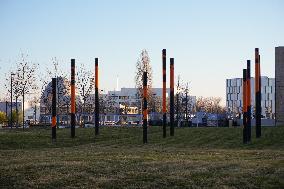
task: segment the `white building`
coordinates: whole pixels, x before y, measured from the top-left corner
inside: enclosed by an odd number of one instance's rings
[[[137,114],[139,111],[139,107],[141,103],[141,98],[139,97],[137,92],[137,88],[121,88],[121,90],[119,91],[109,91],[106,96],[106,98],[108,98],[112,100],[113,102],[113,106],[117,108],[121,108],[123,109],[126,105],[128,108],[128,114]],[[157,98],[162,98],[162,88],[152,88],[153,95]],[[170,89],[168,87],[166,90],[166,97],[168,97],[170,93]]]
[[[235,117],[236,116],[240,116],[242,114],[243,94],[243,79],[241,78],[235,78],[231,79],[226,79],[226,106],[229,112],[233,113]],[[261,76],[261,112],[263,117],[270,118],[274,118],[275,114],[275,79],[273,78],[269,78],[265,76]],[[254,115],[255,105],[255,93],[254,78],[251,78],[251,99],[252,111],[252,115]]]

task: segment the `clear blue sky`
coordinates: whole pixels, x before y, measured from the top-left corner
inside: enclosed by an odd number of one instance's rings
[[[116,78],[119,74],[120,87],[134,87],[134,79],[135,65],[141,49],[147,49],[150,56],[154,74],[154,87],[160,87],[162,78],[161,73],[161,50],[166,47],[168,57],[175,57],[176,75],[180,74],[183,80],[190,81],[191,93],[197,96],[221,96],[225,101],[225,78],[241,77],[243,68],[247,59],[254,59],[254,47],[259,47],[262,58],[262,74],[274,78],[274,47],[284,45],[284,0],[237,0],[233,1],[225,0],[138,0],[51,0],[46,1],[30,0],[0,0],[0,69],[1,73],[0,86],[2,93],[4,86],[4,76],[15,64],[21,52],[28,54],[32,62],[39,63],[41,72],[45,72],[46,67],[51,63],[51,57],[57,57],[60,61],[62,69],[70,69],[70,58],[76,58],[77,63],[84,63],[88,69],[94,69],[94,57],[100,57],[101,87],[108,90],[114,89],[116,85]]]

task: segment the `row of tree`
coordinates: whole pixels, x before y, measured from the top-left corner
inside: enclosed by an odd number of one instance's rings
[[[224,113],[225,111],[224,107],[221,106],[221,97],[199,97],[196,101],[190,96],[190,92],[189,83],[182,80],[179,74],[176,84],[175,107],[177,118],[178,119],[188,120],[188,116],[198,111],[202,111],[212,113]],[[142,80],[143,72],[147,72],[148,80],[148,96],[149,110],[153,112],[162,112],[162,107],[161,98],[156,97],[152,89],[153,80],[152,78],[153,74],[149,56],[147,51],[143,50],[141,53],[139,58],[136,64],[136,68],[135,81],[138,96],[142,99],[142,93],[143,85]],[[169,100],[167,100],[168,103],[167,106],[169,110]],[[136,105],[139,107],[139,104]]]
[[[57,80],[57,113],[68,115],[70,111],[70,73],[66,72],[59,68],[59,62],[57,58],[51,58],[52,66],[46,68],[46,72],[38,74],[39,64],[35,64],[29,61],[27,55],[22,54],[20,60],[16,65],[17,68],[6,74],[6,83],[5,85],[7,90],[6,101],[10,101],[9,97],[12,89],[13,100],[18,101],[22,101],[22,107],[24,110],[25,104],[25,96],[28,94],[32,94],[33,98],[29,99],[30,104],[34,109],[36,115],[37,113],[37,104],[41,103],[41,112],[45,114],[51,114],[51,108],[52,99],[51,92],[51,79],[55,77]],[[153,82],[152,78],[153,74],[149,56],[147,51],[143,49],[136,63],[135,84],[137,91],[137,101],[133,103],[126,99],[121,104],[123,108],[117,106],[115,99],[110,96],[104,95],[100,95],[99,104],[100,102],[100,113],[105,114],[109,113],[124,114],[128,114],[130,107],[137,107],[137,113],[141,113],[141,101],[138,99],[142,99],[142,76],[144,71],[147,71],[148,77],[148,96],[149,112],[161,112],[162,108],[161,98],[154,94],[152,87]],[[220,113],[224,111],[220,104],[221,98],[215,98],[211,97],[207,98],[199,97],[194,106],[194,102],[190,96],[189,83],[182,81],[179,75],[176,86],[175,107],[178,120],[179,119],[188,119],[189,115],[197,111],[203,111],[215,113]],[[76,109],[84,121],[85,119],[85,115],[94,112],[94,96],[92,95],[94,92],[94,75],[92,71],[86,69],[83,63],[78,65],[76,71]],[[19,114],[18,106],[16,104],[16,114]],[[24,125],[24,111],[22,120]]]

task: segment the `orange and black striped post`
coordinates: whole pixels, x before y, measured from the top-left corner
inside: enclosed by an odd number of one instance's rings
[[[143,142],[144,144],[148,142],[147,137],[147,116],[148,114],[147,103],[148,105],[147,100],[147,92],[148,94],[147,89],[148,91],[147,86],[147,72],[143,72]]]
[[[162,105],[163,121],[163,136],[165,139],[166,135],[166,127],[167,123],[166,108],[166,49],[163,49],[162,52],[162,60],[163,66],[162,64],[163,73],[162,71],[163,75],[163,88],[162,101]]]
[[[247,60],[247,74],[246,72],[247,76],[246,78],[247,86],[247,91],[246,89],[247,93],[247,142],[250,142],[251,140],[251,61],[249,60]]]
[[[170,58],[170,136],[174,136],[174,58]]]
[[[52,129],[52,140],[53,142],[56,141],[56,78],[52,78],[52,125],[51,123]]]
[[[74,138],[75,136],[75,126],[76,122],[75,115],[75,59],[71,59],[71,115],[70,113],[71,117],[71,137]]]
[[[99,83],[98,78],[99,77],[98,74],[98,58],[95,58],[95,135],[98,135],[99,133],[99,91],[98,86],[99,88],[98,83]]]
[[[244,144],[247,143],[247,121],[246,123],[247,117],[247,95],[246,86],[247,84],[246,79],[247,75],[246,73],[246,69],[243,69],[243,89],[242,87],[243,93],[243,142]]]
[[[256,138],[260,138],[261,136],[261,85],[260,64],[260,60],[259,49],[257,48],[255,48],[255,110],[256,128]]]

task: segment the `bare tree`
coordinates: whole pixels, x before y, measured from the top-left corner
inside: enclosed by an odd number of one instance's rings
[[[68,77],[66,73],[62,71],[63,70],[59,68],[59,63],[58,59],[55,57],[51,59],[52,63],[52,66],[45,69],[47,70],[46,74],[41,74],[40,78],[42,87],[41,88],[41,95],[40,100],[41,106],[45,108],[45,116],[48,112],[50,115],[51,111],[51,108],[52,104],[51,95],[52,91],[51,82],[52,78],[56,78],[57,83],[56,81],[57,103],[57,107],[58,115],[62,114],[63,113],[67,114],[69,113],[70,101],[70,83],[67,78]],[[63,109],[68,109],[64,112]],[[57,123],[59,123],[59,120],[57,120]]]
[[[150,64],[150,59],[147,50],[143,49],[141,53],[139,59],[137,60],[136,67],[135,82],[135,86],[137,89],[137,95],[141,100],[141,104],[137,104],[137,107],[141,106],[142,102],[143,86],[143,72],[147,72],[147,79],[148,96],[147,98],[149,105],[154,104],[151,102],[153,98],[152,85],[152,68]],[[137,109],[140,109],[140,113],[142,110],[139,108]],[[149,109],[151,109],[150,107]]]
[[[94,75],[91,71],[87,71],[83,64],[82,63],[79,69],[76,74],[77,79],[76,86],[82,102],[83,102],[81,106],[81,113],[85,114],[86,101],[87,102],[92,105],[94,103],[91,101],[87,101],[87,100],[90,96],[92,93],[94,89]],[[83,116],[83,121],[85,126],[85,116]]]
[[[32,92],[37,88],[37,84],[36,82],[37,78],[36,75],[37,65],[35,64],[33,64],[27,60],[28,56],[23,54],[22,53],[20,62],[17,65],[17,69],[15,73],[16,78],[15,83],[18,86],[16,90],[17,92],[21,93],[22,97],[23,121],[23,128],[24,130],[25,116],[24,112],[25,106],[25,95]]]
[[[202,96],[197,99],[196,106],[197,111],[202,111],[210,113],[222,113],[224,110],[224,108],[220,105],[221,99],[220,97],[202,97]]]
[[[22,95],[21,91],[20,90],[19,81],[18,76],[19,78],[19,72],[17,72],[13,74],[13,76],[10,74],[6,74],[6,75],[5,79],[6,77],[5,87],[10,95],[11,91],[11,86],[12,88],[13,96],[15,97],[16,109],[16,115],[20,114],[19,113],[18,108],[18,100]],[[18,120],[19,122],[18,117],[17,115],[16,124],[17,129],[19,125]],[[14,78],[9,78],[12,77]],[[12,84],[11,82],[12,80]]]

